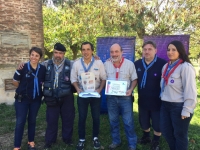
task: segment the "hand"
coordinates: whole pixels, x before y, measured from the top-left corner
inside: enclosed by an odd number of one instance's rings
[[[100,94],[101,92],[101,90],[99,89],[94,90]]]
[[[181,116],[182,120],[183,119],[189,118],[186,116]]]
[[[132,94],[132,90],[128,89],[130,90],[127,90],[126,95],[127,96],[133,95]]]
[[[18,66],[17,70],[22,70],[24,66],[25,63],[23,62],[22,64],[21,62]]]
[[[76,89],[78,94],[82,92],[82,90],[78,88],[79,89]]]
[[[96,55],[94,56],[95,60],[100,60],[100,57]]]

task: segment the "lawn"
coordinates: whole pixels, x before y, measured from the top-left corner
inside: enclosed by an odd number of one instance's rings
[[[1,117],[0,124],[0,150],[13,150],[13,140],[15,124],[15,115],[14,106],[8,106],[4,104],[0,104],[0,119]],[[193,117],[191,123],[189,130],[189,150],[200,150],[200,103],[198,103]],[[43,104],[40,109],[37,119],[37,126],[35,140],[38,150],[42,150],[44,143],[44,138],[45,130],[46,126],[45,117],[46,106]],[[108,149],[108,146],[111,142],[109,123],[107,114],[101,114],[101,122],[99,139],[104,149]],[[75,121],[74,125],[74,129],[73,140],[75,144],[73,147],[68,147],[62,142],[61,137],[61,126],[59,121],[59,132],[57,142],[52,148],[52,150],[74,150],[78,139],[77,125],[78,123],[78,115],[77,108],[75,100],[76,112]],[[87,121],[86,134],[86,141],[85,150],[93,150],[92,139],[92,120],[91,115],[89,110]],[[137,110],[138,106],[136,100],[134,103],[134,112],[135,130],[138,137],[141,137],[142,131],[139,125],[138,118],[138,112]],[[127,149],[127,142],[124,131],[122,121],[121,124],[121,133],[122,145],[116,150],[122,150]],[[22,143],[22,150],[27,149],[27,128],[25,128],[24,136]],[[161,146],[162,150],[169,150],[166,142],[162,136],[161,138]],[[145,146],[137,145],[137,150],[149,150],[149,145]],[[200,82],[197,83],[198,89],[198,99],[200,99]],[[137,95],[134,96],[137,97]]]

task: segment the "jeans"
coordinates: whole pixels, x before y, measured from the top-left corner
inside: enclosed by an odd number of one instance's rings
[[[121,142],[120,136],[119,121],[119,117],[120,113],[121,113],[124,126],[125,132],[128,142],[129,147],[134,148],[136,148],[137,141],[137,137],[134,128],[133,109],[133,102],[131,97],[129,96],[107,96],[107,105],[109,118],[111,130],[112,142],[114,144],[120,144]]]
[[[78,125],[78,129],[79,139],[85,139],[85,134],[86,120],[88,111],[88,107],[90,103],[92,117],[93,121],[93,138],[96,137],[98,137],[100,124],[100,110],[101,98],[84,98],[78,97],[77,100],[79,115]]]
[[[34,101],[34,100],[30,102],[31,101],[22,100],[24,101],[19,102],[16,100],[15,99],[15,103],[16,119],[15,133],[14,140],[14,147],[20,147],[24,131],[24,127],[26,122],[26,118],[28,121],[28,141],[30,142],[34,141],[35,131],[36,123],[36,119],[38,111],[41,105],[41,101],[38,100]]]
[[[61,97],[61,102],[54,106],[47,106],[46,113],[46,118],[47,126],[45,136],[45,142],[49,144],[55,143],[57,139],[58,128],[58,124],[59,118],[61,115],[62,125],[62,138],[64,142],[72,141],[73,127],[75,115],[74,98],[74,97],[72,93],[70,93],[70,94],[62,98]]]
[[[181,112],[183,108],[183,103],[168,102],[162,101],[160,119],[160,125],[162,134],[166,140],[170,148],[170,150],[187,150],[188,148],[188,130],[190,121],[192,117],[192,114],[190,114],[190,117],[185,119],[181,119]]]

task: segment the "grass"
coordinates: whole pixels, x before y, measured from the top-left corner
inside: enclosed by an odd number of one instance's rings
[[[0,150],[9,150],[13,149],[13,142],[15,123],[15,111],[13,105],[9,106],[5,104],[1,104],[0,107]],[[189,132],[189,150],[200,150],[200,120],[199,122],[200,114],[200,103],[198,103],[193,117],[190,125]],[[42,150],[44,143],[44,138],[46,125],[45,116],[46,106],[42,105],[39,111],[37,119],[37,123],[35,141],[37,145],[38,150]],[[76,112],[74,127],[73,140],[75,145],[72,147],[68,147],[62,142],[61,135],[61,122],[59,119],[59,130],[58,134],[57,143],[53,146],[51,150],[74,150],[76,144],[78,140],[78,115],[76,102],[75,100]],[[101,114],[101,122],[99,139],[104,149],[108,149],[108,146],[111,142],[109,122],[107,114]],[[89,110],[88,116],[86,124],[86,141],[85,150],[93,150],[92,140],[92,120],[91,115]],[[138,110],[137,100],[134,103],[134,116],[135,130],[138,137],[142,137],[142,131],[139,124],[138,119],[138,113],[137,108]],[[122,120],[120,123],[120,132],[121,136],[122,144],[117,150],[122,150],[127,149],[127,142],[124,130]],[[27,128],[26,126],[22,143],[22,150],[27,149]],[[168,146],[164,138],[161,136],[161,146],[162,150],[169,150]],[[145,146],[137,145],[137,150],[149,150],[149,145]],[[198,98],[200,101],[200,84],[198,81],[197,85],[198,89]],[[137,97],[137,95],[134,96]]]

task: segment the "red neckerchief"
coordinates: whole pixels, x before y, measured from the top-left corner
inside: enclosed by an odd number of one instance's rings
[[[176,65],[171,69],[167,76],[166,75],[166,74],[170,61],[168,62],[166,67],[162,75],[162,78],[164,78],[166,86],[168,84],[168,80],[170,76],[174,71],[183,61],[181,58]]]
[[[120,62],[119,66],[116,66],[113,62],[113,65],[116,69],[116,79],[118,79],[119,74],[119,70],[121,66],[124,61],[124,57],[123,56]]]

